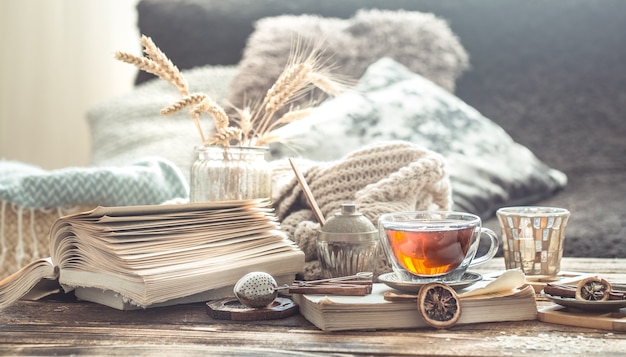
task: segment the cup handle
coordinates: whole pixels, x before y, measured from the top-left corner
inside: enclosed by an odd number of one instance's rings
[[[492,259],[496,254],[499,247],[499,241],[498,237],[495,232],[490,229],[481,227],[481,235],[486,234],[490,239],[490,246],[489,251],[485,254],[477,258],[473,259],[469,266],[474,266],[482,264]]]

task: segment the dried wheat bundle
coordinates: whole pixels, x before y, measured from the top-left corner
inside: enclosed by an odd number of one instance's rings
[[[202,93],[190,94],[188,84],[179,70],[155,44],[148,36],[141,36],[141,43],[144,48],[145,57],[117,51],[114,58],[135,66],[139,69],[157,76],[173,85],[181,95],[181,99],[161,110],[161,115],[168,115],[187,108],[200,134],[203,145],[214,145],[229,146],[233,144],[243,146],[263,146],[282,139],[273,131],[284,125],[305,117],[311,113],[311,107],[288,107],[292,101],[301,97],[314,88],[318,88],[329,95],[334,96],[342,92],[347,86],[346,82],[335,79],[328,71],[328,67],[321,62],[318,55],[319,46],[309,47],[296,43],[285,69],[264,97],[259,103],[243,108],[235,108],[238,115],[233,121],[238,126],[231,126],[231,121],[224,109],[210,97]],[[200,122],[201,115],[206,113],[212,117],[215,131],[207,138]],[[283,108],[289,108],[286,112],[275,118]]]

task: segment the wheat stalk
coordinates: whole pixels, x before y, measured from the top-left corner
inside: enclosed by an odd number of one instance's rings
[[[115,58],[123,62],[131,64],[143,71],[159,76],[159,67],[157,63],[148,58],[141,57],[131,54],[124,52],[119,51],[115,53]]]
[[[259,146],[265,146],[271,143],[278,142],[282,139],[277,135],[270,132],[270,133],[262,135],[256,138],[255,142],[254,140],[254,145]]]
[[[161,70],[162,75],[167,78],[166,80],[176,87],[183,96],[189,95],[188,84],[177,67],[170,60],[154,43],[151,38],[144,35],[141,38],[141,43],[145,48],[144,52],[158,65]]]
[[[212,99],[207,96],[205,96],[204,100],[199,104],[196,111],[199,113],[205,112],[209,114],[213,119],[216,131],[219,132],[223,129],[229,127],[229,118],[224,109],[216,102]]]
[[[207,99],[206,94],[195,94],[187,96],[182,98],[176,102],[160,110],[160,115],[168,115],[173,114],[185,108],[190,107],[196,106],[200,104]]]
[[[146,57],[117,51],[114,57],[123,62],[131,64],[143,71],[153,74],[173,85],[179,92],[183,98],[160,110],[162,115],[169,115],[187,108],[201,137],[202,145],[216,145],[229,146],[233,141],[243,146],[263,145],[282,140],[274,133],[277,128],[310,115],[311,109],[307,107],[301,108],[292,108],[279,118],[274,120],[277,113],[312,88],[316,87],[330,95],[338,95],[346,86],[325,72],[318,56],[318,45],[311,49],[306,48],[299,42],[294,46],[286,67],[258,105],[241,109],[235,108],[239,116],[238,127],[230,126],[230,119],[223,108],[206,94],[201,93],[189,94],[188,83],[180,71],[149,37],[142,35],[141,41]],[[209,114],[212,118],[215,129],[214,133],[207,139],[204,134],[200,120],[203,113]]]
[[[244,146],[254,146],[253,142],[254,142],[253,128],[251,120],[252,118],[252,114],[249,107],[244,107],[243,109],[235,108],[235,109],[238,114],[238,124],[241,130],[242,134],[242,140],[241,144]]]
[[[310,72],[308,80],[314,85],[329,95],[336,96],[342,93],[345,89],[345,85],[339,82],[334,80],[328,75],[318,72]]]
[[[286,122],[275,125],[271,124],[277,112],[291,102],[304,94],[313,87],[317,87],[329,95],[334,96],[345,90],[346,85],[335,79],[324,71],[324,65],[321,61],[319,54],[320,43],[310,48],[297,41],[293,46],[286,67],[266,94],[252,119],[253,124],[257,130],[255,134],[259,136],[264,136],[277,126],[286,124]],[[301,108],[291,108],[291,111],[297,111]]]
[[[138,56],[128,53],[119,51],[115,53],[115,58],[123,62],[131,64],[144,71],[155,75],[173,85],[184,96],[189,95],[188,90],[188,84],[178,69],[153,42],[148,36],[141,36],[141,44],[145,47],[145,51],[148,57]]]
[[[236,140],[241,141],[241,129],[233,127],[225,127],[215,133],[212,137],[207,140],[204,144],[215,145],[220,145],[225,147],[229,146],[232,140]]]
[[[296,121],[304,118],[310,115],[314,111],[310,108],[303,108],[305,109],[294,110],[287,112],[282,116],[271,124],[267,129],[268,134],[274,129]]]

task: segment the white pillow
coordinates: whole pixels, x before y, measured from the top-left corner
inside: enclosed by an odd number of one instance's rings
[[[473,213],[489,218],[500,206],[530,204],[548,196],[565,186],[567,182],[565,174],[544,164],[527,148],[517,143],[499,126],[451,93],[389,58],[383,58],[372,64],[361,78],[355,90],[324,102],[306,119],[289,124],[279,130],[280,135],[288,142],[271,145],[272,158],[297,155],[317,161],[326,161],[338,159],[350,152],[370,143],[391,140],[405,140],[425,147],[441,154],[446,158],[453,191],[454,209]]]
[[[180,99],[180,94],[172,85],[160,79],[156,78],[136,87],[129,93],[109,99],[91,108],[87,113],[87,117],[92,139],[92,147],[91,164],[97,166],[123,166],[146,157],[158,156],[166,159],[179,167],[188,181],[191,167],[196,158],[194,147],[201,144],[201,138],[188,112],[183,111],[167,116],[161,116],[160,110]],[[224,100],[228,86],[236,72],[236,66],[205,66],[182,71],[189,84],[191,93],[200,92],[205,93],[217,101]],[[211,130],[213,123],[209,116],[204,116],[202,120],[205,130]]]

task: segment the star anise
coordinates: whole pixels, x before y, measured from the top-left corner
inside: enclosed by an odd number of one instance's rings
[[[575,297],[577,300],[598,301],[604,301],[608,300],[612,288],[610,283],[604,279],[595,277],[591,277],[582,280],[578,283]]]

